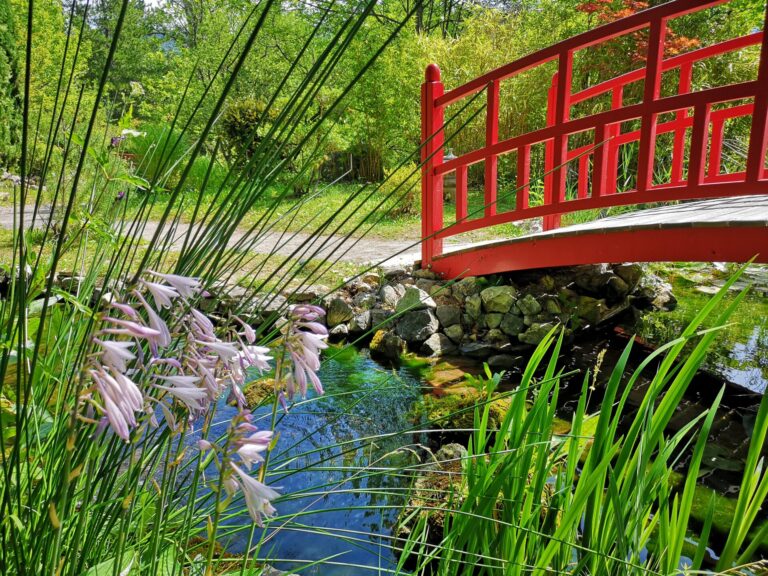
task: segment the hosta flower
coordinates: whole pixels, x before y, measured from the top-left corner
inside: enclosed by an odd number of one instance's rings
[[[262,372],[270,369],[269,361],[273,358],[267,354],[271,352],[270,348],[258,346],[242,346],[242,360],[248,365],[245,367],[254,367]]]
[[[199,377],[193,376],[178,375],[176,376],[156,376],[157,379],[167,382],[169,386],[155,384],[156,388],[166,391],[181,402],[186,405],[190,412],[196,413],[204,410],[207,404],[207,397],[208,393],[206,389],[198,387]]]
[[[172,305],[172,301],[180,295],[173,287],[162,284],[141,280],[141,282],[149,291],[152,295],[156,306],[158,309],[165,308],[170,308]]]
[[[229,464],[236,474],[236,480],[243,492],[245,499],[247,508],[251,517],[256,524],[262,527],[262,517],[275,515],[276,511],[271,505],[271,501],[280,496],[279,493],[252,477],[232,463]]]
[[[285,323],[282,329],[284,333],[284,344],[291,358],[293,365],[293,369],[286,379],[286,390],[290,398],[294,393],[297,386],[303,398],[306,394],[308,382],[311,382],[317,393],[322,394],[323,388],[317,373],[320,367],[320,350],[327,348],[327,329],[315,320],[325,313],[317,306],[308,305],[294,306],[291,310],[292,320]]]
[[[127,368],[126,362],[129,362],[137,357],[128,350],[134,346],[134,342],[112,341],[94,338],[94,342],[98,344],[102,349],[101,357],[104,364],[114,368],[120,372],[125,372]]]
[[[128,335],[137,338],[145,339],[151,341],[156,341],[161,335],[160,331],[143,325],[131,320],[125,320],[108,317],[103,317],[104,321],[118,326],[120,328],[108,328],[101,331],[105,333],[117,335]]]
[[[152,271],[150,271],[151,274],[164,280],[184,298],[190,298],[198,294],[202,287],[199,279],[172,274],[164,274]]]
[[[149,319],[149,323],[150,327],[159,332],[156,343],[162,347],[168,347],[171,343],[171,337],[170,332],[166,324],[155,311],[147,302],[140,293],[134,292],[142,304],[146,312]],[[156,354],[156,347],[152,350]]]
[[[104,404],[104,413],[110,425],[116,434],[124,440],[128,441],[131,429],[138,425],[134,414],[143,409],[143,396],[134,382],[124,375],[101,367],[100,369],[90,371],[91,378],[94,382]]]

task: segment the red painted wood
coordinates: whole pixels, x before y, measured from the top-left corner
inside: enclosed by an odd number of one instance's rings
[[[486,122],[486,150],[498,142],[499,104],[499,94],[500,86],[498,80],[493,80],[488,87],[487,99]],[[485,204],[484,213],[486,217],[494,216],[497,212],[497,173],[498,161],[496,155],[491,154],[485,158],[485,176],[484,180],[485,198]]]
[[[435,101],[443,94],[443,85],[440,79],[440,69],[432,63],[426,68],[425,81],[422,87],[422,145],[421,149],[422,167],[422,261],[427,267],[436,254],[442,253],[442,240],[434,235],[443,228],[442,187],[443,177],[435,174],[434,166],[443,163],[443,108],[435,105]]]
[[[523,210],[527,209],[529,205],[530,177],[530,146],[523,146],[518,149],[517,165],[517,175],[516,210]]]
[[[664,42],[668,20],[729,1],[674,0],[590,31],[496,69],[464,85],[444,93],[437,66],[429,67],[422,93],[422,125],[424,266],[441,259],[443,237],[528,218],[542,218],[545,231],[558,227],[562,213],[624,205],[768,193],[768,170],[765,165],[768,148],[768,38],[760,31],[664,59]],[[499,81],[554,60],[559,64],[548,89],[547,127],[499,141]],[[643,28],[649,29],[647,65],[572,94],[573,52]],[[486,87],[488,92],[485,145],[445,163],[442,157],[443,108]],[[692,91],[693,64],[760,43],[761,49],[757,80]],[[728,119],[751,116],[751,129],[746,172],[721,174],[724,124]],[[501,213],[496,205],[498,156],[516,152],[518,189],[514,209]],[[466,176],[469,165],[485,161],[485,208],[482,217],[466,221]],[[637,189],[616,194],[620,147],[637,142]],[[673,133],[671,181],[653,185],[654,155],[658,135]],[[454,170],[457,175],[457,224],[442,231],[442,176]],[[529,206],[532,145],[544,144],[543,205]],[[611,109],[571,120],[572,105],[609,93],[611,97]],[[678,70],[677,93],[660,97],[662,72]],[[624,87],[643,80],[643,102],[624,106]],[[569,200],[565,198],[568,164],[578,168],[577,198]],[[591,130],[594,134],[593,143],[568,151],[569,137]],[[623,123],[640,119],[640,129],[621,133]],[[712,105],[747,100],[752,102],[713,110]],[[688,171],[685,175],[686,142],[690,134]],[[674,117],[658,123],[659,115]],[[527,250],[516,244],[509,250]]]
[[[459,222],[467,218],[468,212],[468,199],[467,192],[468,168],[466,165],[457,168],[456,173],[456,221]]]
[[[768,227],[718,227],[696,228],[686,227],[609,232],[543,239],[506,246],[481,245],[471,253],[441,256],[434,261],[432,270],[448,278],[491,274],[528,269],[574,265],[631,261],[636,262],[661,261],[720,261],[745,262],[757,254],[757,262],[768,263]]]

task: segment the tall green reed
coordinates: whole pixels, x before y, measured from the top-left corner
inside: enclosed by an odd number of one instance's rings
[[[633,342],[627,345],[606,383],[599,414],[587,414],[587,402],[594,384],[591,374],[586,374],[568,435],[552,432],[562,375],[556,367],[563,340],[553,332],[537,347],[517,387],[507,394],[511,406],[498,430],[488,430],[490,405],[475,410],[475,426],[460,485],[454,488],[451,505],[436,496],[434,513],[445,514],[444,532],[438,544],[430,544],[427,536],[429,507],[404,549],[411,561],[416,560],[418,573],[454,574],[677,574],[686,569],[691,574],[706,568],[705,557],[714,512],[711,508],[688,557],[690,550],[692,500],[705,448],[723,393],[722,389],[710,408],[672,434],[665,431],[717,331],[701,328],[706,319],[713,316],[716,327],[724,324],[745,293],[726,306],[722,297],[739,276],[738,272],[709,302],[678,338],[656,350],[633,371],[628,366]],[[761,453],[765,444],[768,400],[762,399],[732,526],[715,568],[748,574],[733,568],[751,561],[762,539],[753,530],[767,484]],[[636,382],[654,369],[649,387],[636,413],[628,418],[627,400]],[[686,451],[691,451],[685,481],[677,489],[671,473]],[[682,353],[687,343],[696,342],[689,354]],[[487,379],[489,394],[497,381]]]

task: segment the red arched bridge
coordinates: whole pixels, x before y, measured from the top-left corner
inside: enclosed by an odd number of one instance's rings
[[[436,64],[428,66],[422,90],[422,265],[448,277],[496,273],[531,268],[620,261],[745,261],[758,254],[757,261],[768,262],[768,42],[762,30],[667,57],[665,43],[669,21],[728,1],[675,0],[586,32],[496,69],[446,93]],[[500,84],[504,81],[548,63],[556,69],[549,88],[546,127],[499,140]],[[573,90],[573,63],[578,52],[622,37],[626,40],[641,35],[648,40],[645,66],[578,91]],[[445,157],[445,108],[463,102],[485,90],[485,146],[454,157]],[[692,81],[696,67],[743,50],[754,52],[752,79],[732,84],[694,89]],[[537,217],[544,223],[542,232],[443,251],[443,240],[458,234]],[[561,228],[561,216],[575,212],[651,203],[664,205]],[[742,124],[743,160],[736,168],[724,161],[726,125],[736,120]],[[511,207],[502,211],[498,196],[499,158],[507,155],[516,184]],[[468,214],[468,167],[483,162],[484,168],[482,209]],[[621,146],[633,145],[631,189],[619,191],[617,183]],[[444,179],[455,176],[455,223],[444,227]],[[544,148],[543,175],[538,179],[540,193],[533,199],[532,147]],[[660,149],[656,139],[664,136],[667,165],[662,182],[653,171]],[[573,113],[576,106],[599,101],[610,102],[603,111],[586,115]],[[628,90],[634,90],[636,103],[626,102]]]

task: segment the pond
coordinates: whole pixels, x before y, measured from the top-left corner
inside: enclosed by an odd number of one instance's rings
[[[392,550],[392,529],[406,500],[411,478],[393,471],[414,464],[431,437],[421,429],[419,404],[429,384],[417,366],[385,367],[370,359],[366,350],[336,348],[327,355],[320,374],[328,393],[322,397],[312,396],[292,407],[289,413],[276,412],[275,432],[280,436],[270,459],[268,482],[285,495],[275,504],[280,515],[268,525],[265,544],[256,553],[279,569],[332,576],[382,574],[394,569],[398,561]],[[768,301],[759,289],[750,294],[723,331],[707,361],[679,406],[669,428],[677,429],[705,410],[724,383],[729,385],[707,450],[696,498],[702,517],[713,492],[719,500],[714,532],[727,533],[733,510],[733,494],[738,488],[759,400],[768,382]],[[623,331],[607,330],[578,338],[563,350],[563,365],[582,374],[601,361],[600,379],[606,379],[631,334],[641,336],[631,363],[636,366],[657,345],[676,335],[709,298],[708,291],[723,279],[700,267],[680,268],[669,274],[680,302],[675,312],[649,314],[625,325]],[[232,530],[223,543],[231,553],[242,554],[261,538],[259,529],[251,533],[251,520],[243,510],[228,517],[224,524]],[[564,382],[558,414],[568,421],[581,389],[581,375]],[[273,416],[270,407],[256,410],[260,428],[269,428]],[[628,404],[638,406],[649,380],[639,380]],[[222,406],[220,432],[224,430],[232,408]],[[600,410],[600,386],[590,401],[592,411]],[[461,371],[473,371],[465,362],[456,362]],[[507,376],[507,386],[515,386],[515,373]],[[685,474],[686,458],[680,459],[679,472]]]
[[[424,439],[414,418],[413,404],[422,396],[421,383],[417,374],[406,368],[388,369],[371,360],[365,352],[349,349],[339,352],[332,348],[319,374],[327,391],[325,396],[317,397],[310,392],[307,400],[296,404],[287,414],[278,413],[275,431],[280,437],[270,457],[268,483],[286,495],[275,504],[280,515],[269,524],[267,539],[259,554],[280,570],[297,569],[323,559],[323,565],[306,567],[301,573],[338,576],[374,574],[394,568],[396,561],[388,537],[405,499],[410,479],[390,471],[417,462],[415,455]],[[230,553],[242,553],[248,548],[251,520],[243,510],[224,524],[237,530],[223,542]],[[272,417],[271,408],[265,407],[255,411],[258,427],[267,428]],[[224,432],[232,408],[222,407],[219,432]],[[252,542],[258,542],[260,534],[257,530]]]

